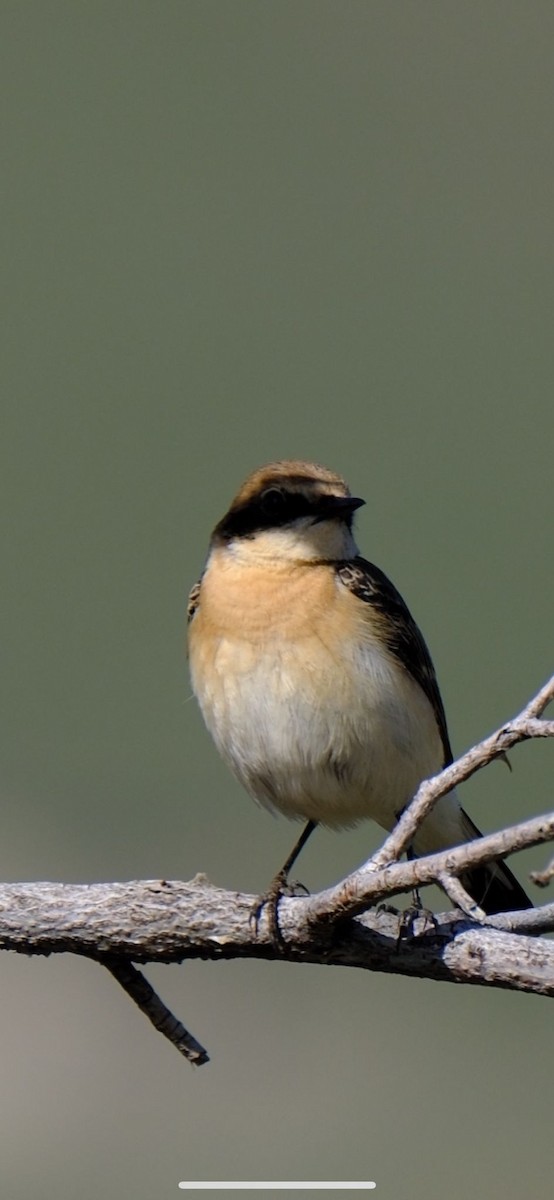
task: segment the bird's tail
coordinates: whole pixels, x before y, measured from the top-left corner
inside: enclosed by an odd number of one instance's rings
[[[515,877],[502,860],[469,870],[460,876],[460,880],[467,891],[487,915],[526,909],[533,907],[532,903]],[[462,813],[467,840],[473,840],[483,835],[466,813],[462,809]]]

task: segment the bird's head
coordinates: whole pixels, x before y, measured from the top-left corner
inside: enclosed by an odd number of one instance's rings
[[[365,501],[352,496],[344,480],[338,475],[319,465],[300,461],[280,461],[260,468],[249,476],[239,490],[226,514],[214,529],[212,545],[224,546],[252,561],[336,561],[353,557],[357,552],[352,533],[353,514]]]

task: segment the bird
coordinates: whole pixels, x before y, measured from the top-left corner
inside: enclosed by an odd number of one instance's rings
[[[343,477],[316,463],[288,460],[270,463],[250,473],[212,533],[205,568],[190,593],[188,605],[188,651],[192,687],[206,725],[221,756],[248,793],[260,806],[307,823],[286,861],[254,908],[256,923],[265,904],[269,904],[270,930],[279,940],[278,908],[293,864],[317,825],[341,829],[369,818],[390,832],[422,782],[453,762],[445,712],[432,660],[422,635],[402,597],[381,569],[361,556],[352,533],[354,514],[366,501],[352,495]],[[410,851],[415,857],[459,845],[482,836],[453,791],[441,798],[416,832]],[[528,908],[532,903],[503,861],[465,871],[460,880],[471,898],[488,914]]]

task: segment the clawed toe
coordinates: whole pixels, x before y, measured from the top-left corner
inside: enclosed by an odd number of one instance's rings
[[[283,890],[282,894],[286,894],[292,896],[302,895],[307,896],[311,894],[309,890],[299,879],[292,882],[289,882]]]
[[[399,914],[400,916],[399,930],[396,947],[398,951],[403,938],[413,936],[415,921],[419,919],[423,920],[424,924],[422,932],[426,932],[428,926],[432,926],[436,932],[438,929],[438,923],[435,914],[429,909],[422,905],[418,892],[414,891],[411,904]]]
[[[270,936],[271,940],[276,947],[281,948],[285,943],[279,926],[278,913],[279,904],[286,885],[278,876],[273,882],[268,890],[257,899],[251,910],[250,920],[254,927],[257,936],[262,912],[266,907]]]
[[[273,881],[267,891],[258,897],[251,910],[250,919],[255,928],[257,934],[262,912],[266,907],[267,913],[270,937],[274,945],[281,949],[285,943],[278,919],[278,910],[281,899],[284,895],[309,894],[308,889],[298,881],[289,884],[286,878],[281,872]]]

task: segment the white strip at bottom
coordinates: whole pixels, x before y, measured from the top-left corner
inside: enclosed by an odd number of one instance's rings
[[[237,1190],[241,1189],[254,1190],[269,1190],[273,1189],[286,1190],[298,1189],[309,1190],[370,1190],[376,1188],[376,1183],[372,1181],[271,1181],[245,1181],[241,1182],[229,1181],[181,1181],[178,1185],[180,1189],[189,1190],[197,1189],[208,1190]]]

